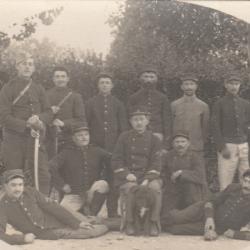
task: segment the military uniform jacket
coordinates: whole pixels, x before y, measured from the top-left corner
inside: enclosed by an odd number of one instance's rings
[[[149,112],[151,113],[150,118],[150,122],[148,127],[151,131],[156,133],[160,133],[164,135],[164,145],[168,148],[170,147],[171,127],[172,127],[171,122],[171,109],[169,101],[167,96],[158,91],[159,90],[153,89],[149,90],[142,88],[130,97],[128,101],[129,105],[129,109],[133,110],[133,107],[140,105],[146,106]]]
[[[41,120],[47,125],[52,119],[52,112],[43,87],[40,85],[33,83],[31,85],[27,92],[13,105],[13,101],[18,97],[20,93],[25,87],[29,83],[25,80],[17,77],[11,81],[3,87],[0,93],[0,121],[4,128],[4,131],[14,134],[28,135],[29,133],[26,127],[26,122],[33,114],[38,115]]]
[[[128,122],[126,113],[124,105],[115,97],[111,95],[105,97],[100,94],[87,101],[86,107],[86,114],[90,132],[91,143],[99,146],[105,149],[110,152],[112,152],[114,148],[116,142],[120,133],[128,129]]]
[[[232,143],[237,144],[247,142],[248,131],[248,127],[250,124],[250,106],[249,102],[238,96],[234,96],[227,94],[218,100],[214,105],[212,115],[212,121],[213,137],[215,142],[217,146],[218,151],[221,151],[226,143]]]
[[[12,199],[6,195],[1,199],[0,204],[0,238],[8,243],[13,244],[24,244],[24,235],[7,235],[5,232],[7,223],[11,225],[18,230],[25,234],[30,233],[35,234],[38,238],[47,239],[54,239],[56,237],[50,229],[62,228],[69,227],[76,230],[81,222],[65,209],[57,203],[46,197],[42,194],[34,189],[30,187],[26,187],[24,191],[22,196],[17,200]]]
[[[205,207],[205,213],[206,217],[214,217],[216,226],[216,231],[222,235],[227,229],[231,229],[236,231],[234,237],[234,238],[239,239],[246,240],[250,240],[250,236],[249,232],[240,231],[241,227],[245,226],[250,220],[250,194],[243,194],[241,184],[230,184],[225,190],[215,195],[210,201],[213,205],[213,207]]]
[[[56,115],[54,115],[54,119],[58,118],[59,119],[63,121],[66,129],[69,129],[73,123],[81,121],[85,121],[85,110],[82,98],[80,94],[73,92],[72,93],[66,101],[61,105],[60,109]],[[59,87],[55,87],[50,90],[47,93],[48,98],[51,106],[57,106],[67,95],[71,90],[68,88]]]
[[[161,143],[159,139],[150,131],[145,131],[144,133],[140,134],[134,130],[129,130],[131,131],[126,131],[121,134],[118,140],[112,156],[111,164],[115,174],[115,184],[120,185],[126,182],[126,176],[130,173],[134,174],[137,178],[139,183],[145,179],[152,180],[156,178],[159,178],[161,169],[161,156],[160,158]]]
[[[72,144],[63,149],[61,152],[50,161],[50,168],[52,173],[52,177],[56,188],[60,191],[65,184],[71,185],[70,186],[73,194],[82,194],[83,192],[88,190],[95,181],[102,179],[102,174],[104,167],[105,163],[110,162],[111,154],[104,150],[98,147],[91,145],[81,148],[76,146]]]
[[[187,150],[185,154],[181,155],[177,154],[176,150],[173,149],[167,153],[163,158],[163,162],[162,175],[165,185],[167,185],[168,186],[171,182],[170,178],[173,173],[179,170],[183,170],[179,180],[185,182],[190,182],[201,185],[206,185],[206,179],[204,161],[199,154],[191,150]]]

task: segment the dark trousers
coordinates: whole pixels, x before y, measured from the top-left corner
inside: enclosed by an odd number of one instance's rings
[[[110,190],[107,196],[107,200],[106,202],[108,217],[116,217],[117,215],[118,204],[119,194],[119,190],[118,188],[114,186],[114,176],[113,171],[111,168],[110,164],[109,163],[106,167],[105,176],[110,188]]]
[[[177,209],[183,209],[195,203],[206,199],[207,197],[206,187],[199,184],[197,184],[190,182],[178,182],[175,184],[171,184],[166,186],[163,193],[163,203],[162,214],[168,213],[170,210]]]
[[[203,235],[204,233],[204,203],[205,202],[201,201],[193,204],[181,210],[178,209],[174,209],[170,211],[161,218],[162,228],[165,231],[178,235]]]
[[[22,135],[12,134],[4,131],[3,138],[2,149],[3,155],[3,159],[4,165],[7,170],[14,169],[23,169],[25,173],[26,183],[34,187],[34,139],[29,135]],[[44,146],[42,142],[40,142],[38,161],[38,165],[39,183],[40,191],[46,195],[50,194],[49,193],[50,187],[50,175],[48,165],[47,153]]]

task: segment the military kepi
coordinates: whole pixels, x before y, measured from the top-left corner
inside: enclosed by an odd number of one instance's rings
[[[228,75],[225,79],[226,82],[235,81],[241,82],[242,84],[242,79],[240,75],[241,74],[236,73],[232,73]]]
[[[99,80],[101,78],[108,78],[113,79],[113,76],[111,72],[105,71],[101,71],[98,75],[97,79]]]
[[[197,83],[198,81],[198,77],[193,73],[185,73],[187,74],[183,74],[180,78],[182,82],[185,81],[192,81]]]
[[[19,177],[24,179],[24,174],[22,170],[23,169],[12,169],[10,170],[6,170],[3,174],[3,179],[4,183],[6,183],[10,181],[12,179]]]
[[[189,139],[189,135],[188,131],[182,130],[178,130],[180,131],[176,131],[173,136],[172,139],[173,140],[178,137],[183,137],[189,140],[190,138]]]
[[[73,134],[74,134],[80,131],[86,130],[88,131],[89,129],[87,123],[83,122],[78,122],[80,123],[74,123],[71,128],[72,135]]]
[[[147,72],[151,72],[156,74],[157,76],[158,74],[158,70],[152,65],[146,65],[140,70],[139,75],[140,77],[143,73]]]
[[[131,110],[129,116],[130,114],[130,117],[137,115],[150,115],[150,113],[145,106],[139,106],[135,107]]]
[[[19,64],[31,58],[33,58],[33,56],[29,53],[25,51],[20,51],[16,56],[16,64]]]

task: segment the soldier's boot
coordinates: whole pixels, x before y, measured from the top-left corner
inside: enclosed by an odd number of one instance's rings
[[[98,214],[103,205],[103,202],[104,204],[106,198],[106,194],[98,193],[100,192],[95,191],[94,194],[93,198],[90,205],[90,211],[91,215],[95,215],[94,216]]]
[[[149,234],[151,236],[158,236],[160,232],[159,233],[159,229],[156,222],[151,222]]]
[[[135,235],[135,228],[133,223],[129,222],[127,222],[125,231],[127,235],[131,236],[134,235]]]

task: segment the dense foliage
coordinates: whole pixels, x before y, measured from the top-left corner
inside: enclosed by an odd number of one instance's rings
[[[175,1],[162,1],[154,0],[150,1],[140,0],[138,1],[128,0],[119,8],[121,9],[109,19],[109,23],[113,27],[114,41],[112,45],[110,53],[107,59],[107,63],[115,73],[116,80],[119,84],[118,95],[125,101],[130,94],[137,90],[139,86],[138,79],[138,74],[145,64],[153,64],[159,71],[160,79],[158,88],[166,93],[171,101],[179,97],[181,94],[179,87],[179,77],[183,72],[196,72],[200,79],[200,84],[198,92],[198,96],[211,106],[216,99],[223,94],[223,81],[225,76],[231,71],[238,71],[244,79],[246,84],[248,80],[248,63],[247,34],[248,28],[246,23],[224,13],[211,9],[190,4],[183,3]],[[217,189],[216,178],[216,156],[212,139],[207,147],[206,157],[209,181],[213,189]]]

